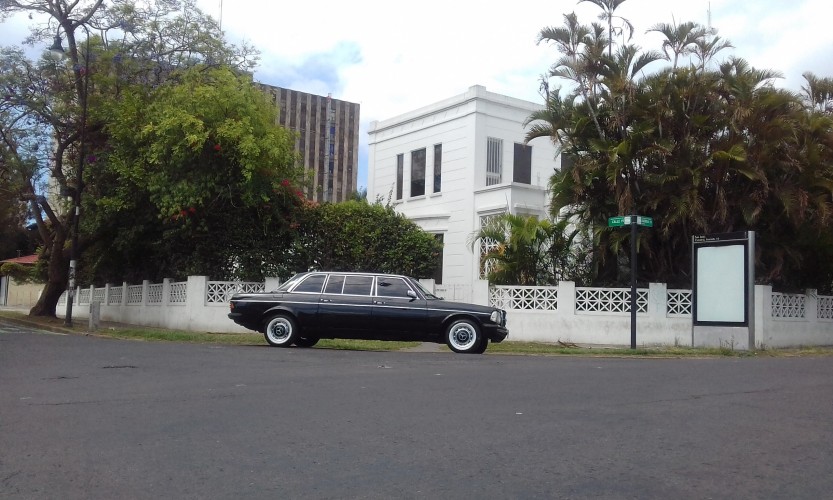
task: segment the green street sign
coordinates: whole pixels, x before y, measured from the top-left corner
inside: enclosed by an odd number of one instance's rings
[[[631,225],[634,217],[637,225],[647,227],[653,227],[653,220],[651,217],[643,216],[617,216],[608,218],[608,227],[619,227]]]
[[[653,227],[653,220],[651,217],[643,216],[637,216],[637,225],[643,226],[646,227]]]
[[[620,227],[630,223],[630,216],[617,216],[615,217],[610,217],[608,220],[608,227]]]

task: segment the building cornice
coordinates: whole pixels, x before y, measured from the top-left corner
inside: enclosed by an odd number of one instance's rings
[[[476,85],[469,88],[467,92],[435,103],[427,106],[380,121],[371,121],[368,128],[368,135],[374,135],[423,120],[434,115],[440,114],[474,103],[483,102],[519,109],[527,109],[530,113],[543,109],[543,105],[487,91],[485,87]],[[479,112],[475,107],[469,111],[449,118],[456,119]]]

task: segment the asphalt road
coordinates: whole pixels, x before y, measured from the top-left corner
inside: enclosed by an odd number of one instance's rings
[[[833,358],[699,359],[622,359],[450,354],[445,352],[367,352],[153,343],[29,332],[0,323],[0,497],[5,499],[312,498],[640,498],[682,499],[687,498],[830,498],[833,491]]]

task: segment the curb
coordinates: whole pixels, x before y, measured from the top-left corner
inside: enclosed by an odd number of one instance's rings
[[[69,328],[45,324],[39,322],[26,320],[24,319],[0,315],[0,321],[3,321],[21,326],[29,327],[35,329],[56,333],[73,334],[78,334],[85,335],[90,333],[86,331],[80,331]]]

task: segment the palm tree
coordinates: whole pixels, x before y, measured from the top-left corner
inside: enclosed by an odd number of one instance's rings
[[[526,119],[526,142],[538,137],[550,137],[562,157],[562,167],[550,177],[551,218],[564,217],[577,227],[584,228],[593,244],[593,280],[595,284],[618,282],[620,267],[629,259],[623,247],[628,235],[605,227],[609,215],[639,214],[655,216],[656,227],[638,234],[639,278],[682,286],[690,285],[691,239],[693,235],[755,229],[760,243],[757,275],[771,283],[793,286],[814,276],[831,277],[829,288],[833,286],[833,252],[823,246],[833,244],[833,89],[833,80],[808,74],[802,96],[774,88],[772,83],[779,73],[755,68],[736,56],[709,70],[705,64],[719,51],[732,45],[694,23],[653,26],[665,34],[664,55],[625,44],[616,50],[600,43],[609,36],[599,25],[584,26],[572,15],[560,31],[541,31],[541,40],[552,40],[563,54],[548,74],[578,84],[573,92],[546,92],[545,107]],[[652,74],[644,74],[650,62],[665,58],[671,64]],[[678,58],[693,54],[701,64],[680,67]],[[499,259],[511,254],[498,246],[493,256]]]
[[[481,255],[481,265],[488,269],[487,277],[490,282],[496,284],[529,286],[555,284],[560,280],[577,277],[582,278],[585,274],[586,261],[582,258],[586,253],[579,237],[580,232],[565,219],[555,222],[530,215],[501,214],[483,227],[470,238],[470,243],[473,247],[480,241],[486,240],[490,242],[489,249]]]
[[[707,63],[715,57],[717,53],[725,49],[734,47],[730,42],[716,35],[717,31],[712,28],[708,28],[704,37],[700,37],[693,42],[693,46],[691,52],[699,61],[699,66],[700,71],[705,71]]]
[[[803,96],[806,104],[812,110],[824,113],[833,113],[833,77],[819,78],[811,72],[806,72],[801,75],[805,78],[805,83],[802,87]]]
[[[678,61],[681,56],[686,56],[695,53],[699,41],[706,39],[707,30],[699,24],[692,22],[685,22],[678,25],[675,23],[658,23],[651,27],[646,33],[652,31],[661,33],[665,38],[663,41],[662,48],[665,55],[665,59],[672,62],[672,69],[676,69],[678,65]]]
[[[597,98],[598,84],[596,76],[606,42],[602,27],[596,24],[590,27],[580,24],[575,13],[564,14],[564,27],[549,27],[542,29],[539,33],[537,44],[544,41],[554,44],[559,51],[563,54],[550,69],[547,78],[556,77],[570,81],[575,84],[574,94],[582,97],[600,138],[605,135],[599,123],[595,107]],[[542,87],[548,88],[548,84],[542,81]]]
[[[625,0],[579,0],[579,3],[586,2],[594,3],[604,11],[597,17],[601,20],[607,23],[608,33],[607,38],[609,42],[608,51],[608,56],[612,57],[613,38],[615,34],[623,34],[626,28],[629,33],[625,42],[629,41],[632,37],[634,30],[633,25],[626,19],[620,16],[615,15],[615,11],[623,4]],[[613,19],[619,20],[623,26],[617,29],[617,33],[614,32]]]

